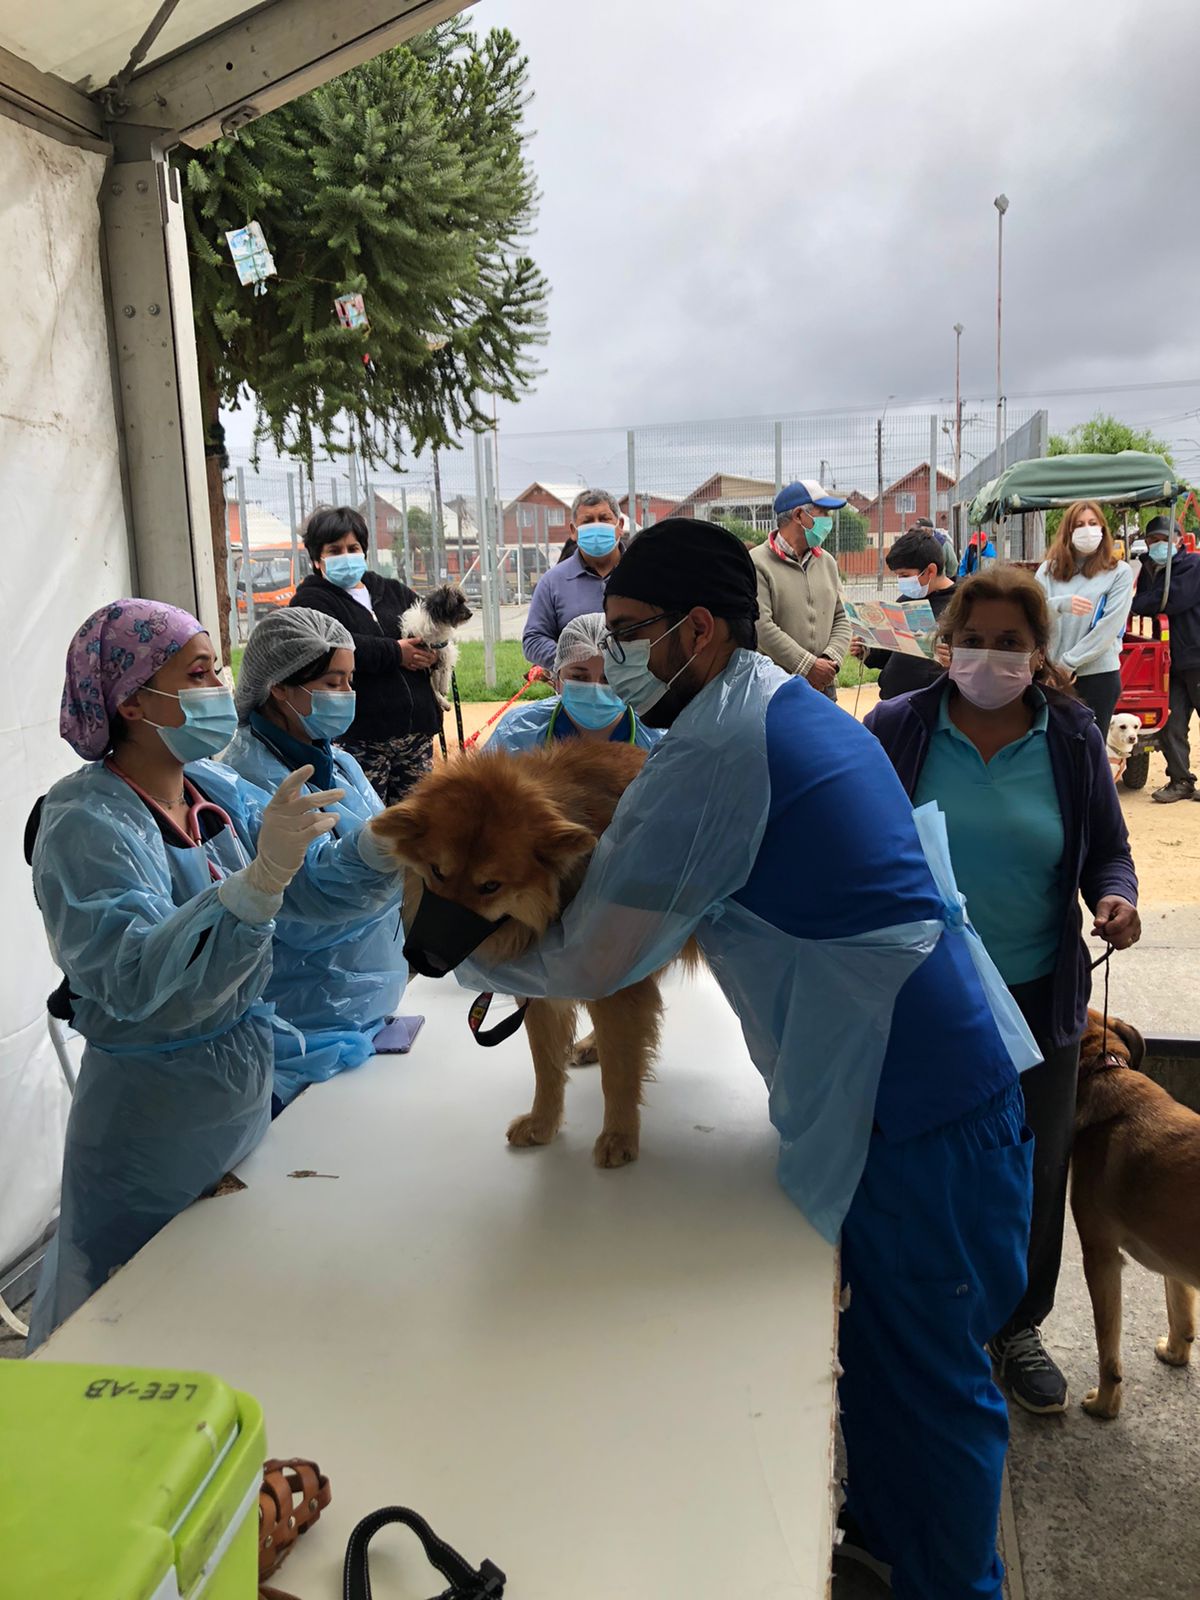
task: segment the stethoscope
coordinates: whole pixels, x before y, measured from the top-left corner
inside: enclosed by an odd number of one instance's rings
[[[156,815],[162,817],[176,833],[185,838],[189,847],[203,849],[206,842],[200,819],[207,814],[215,818],[218,824],[216,831],[227,831],[236,851],[242,868],[250,863],[229,815],[219,806],[205,797],[184,774],[184,791],[190,802],[185,825],[181,826],[163,807],[158,801],[113,763],[108,762],[105,768],[124,782]],[[206,854],[206,860],[212,880],[219,883],[226,876]]]

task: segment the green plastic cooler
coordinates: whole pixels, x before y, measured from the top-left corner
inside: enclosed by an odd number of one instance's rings
[[[261,1409],[254,1400],[204,1373],[0,1361],[0,1600],[255,1600],[257,1593],[257,1505],[266,1444]]]

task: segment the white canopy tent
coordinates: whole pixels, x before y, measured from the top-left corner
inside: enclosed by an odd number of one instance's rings
[[[134,591],[187,607],[218,631],[190,289],[178,182],[166,159],[174,145],[203,145],[459,11],[471,0],[276,0],[251,7],[228,0],[90,0],[57,0],[50,6],[0,0],[0,186],[9,247],[0,261],[0,293],[7,310],[4,360],[0,362],[0,500],[11,528],[0,587],[9,628],[8,670],[0,687],[0,746],[6,777],[0,808],[12,845],[0,859],[0,887],[8,911],[7,960],[0,981],[0,1286],[43,1236],[56,1211],[66,1093],[46,1029],[44,1000],[56,982],[19,844],[33,801],[75,761],[56,731],[63,663],[71,629],[103,601]]]

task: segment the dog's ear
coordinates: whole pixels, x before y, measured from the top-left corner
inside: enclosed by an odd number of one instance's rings
[[[552,871],[562,873],[574,862],[594,849],[597,842],[596,836],[587,828],[557,814],[538,827],[534,852],[540,863]]]
[[[399,862],[413,863],[414,855],[426,834],[428,825],[423,805],[414,799],[409,799],[387,809],[368,824],[376,838],[392,853]]]
[[[1135,1070],[1141,1070],[1145,1057],[1145,1042],[1139,1031],[1132,1025],[1121,1019],[1110,1018],[1109,1027],[1121,1039],[1129,1053],[1130,1066]]]

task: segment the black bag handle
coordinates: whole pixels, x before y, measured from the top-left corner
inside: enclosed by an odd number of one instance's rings
[[[502,1600],[506,1581],[505,1573],[485,1558],[477,1571],[454,1549],[438,1537],[423,1517],[408,1508],[393,1506],[379,1509],[361,1520],[351,1534],[346,1551],[343,1585],[344,1600],[372,1600],[368,1553],[370,1541],[381,1528],[394,1523],[405,1525],[417,1536],[431,1565],[449,1581],[450,1587],[432,1600]]]

